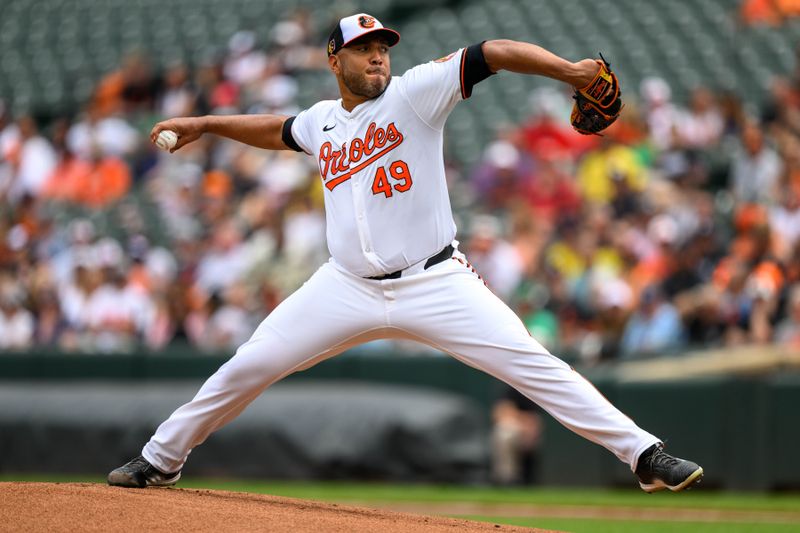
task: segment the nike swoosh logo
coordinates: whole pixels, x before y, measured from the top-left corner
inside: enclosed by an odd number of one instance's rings
[[[332,130],[334,127],[335,129],[336,124],[332,125],[334,126],[329,126],[325,125],[323,128],[323,131],[326,132]]]

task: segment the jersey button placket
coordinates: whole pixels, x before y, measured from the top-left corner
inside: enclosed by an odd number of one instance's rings
[[[359,234],[363,250],[368,253],[372,251],[371,241],[369,233],[369,229],[365,221],[365,206],[364,193],[362,191],[361,176],[362,172],[352,177],[353,183],[353,194],[354,210],[356,214],[357,226],[359,230]]]
[[[356,215],[356,225],[358,229],[359,238],[365,258],[371,265],[377,266],[373,252],[373,247],[371,243],[371,238],[365,214],[365,197],[366,192],[362,191],[363,187],[362,181],[367,172],[363,170],[351,177],[354,214]],[[347,137],[352,140],[358,133],[357,129],[359,121],[349,117],[346,122],[347,126]]]

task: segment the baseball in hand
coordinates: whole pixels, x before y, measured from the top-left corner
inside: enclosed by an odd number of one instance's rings
[[[165,130],[160,132],[156,140],[156,145],[163,150],[168,151],[175,147],[177,142],[178,138],[177,134],[173,131],[169,130]]]

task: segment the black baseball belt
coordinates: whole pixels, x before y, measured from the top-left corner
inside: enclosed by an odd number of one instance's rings
[[[450,258],[451,258],[455,248],[451,245],[447,245],[446,247],[436,254],[427,259],[424,265],[425,270]],[[367,279],[376,280],[381,280],[396,279],[401,277],[402,273],[405,269],[386,274],[381,276],[367,277]]]

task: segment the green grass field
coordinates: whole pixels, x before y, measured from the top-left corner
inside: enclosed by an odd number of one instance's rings
[[[577,532],[636,532],[655,533],[685,531],[708,533],[763,532],[800,532],[800,494],[735,493],[695,490],[680,494],[662,493],[650,495],[632,490],[524,488],[502,489],[497,488],[417,485],[400,485],[342,482],[266,482],[193,478],[189,477],[180,481],[179,487],[242,491],[390,509],[429,514],[437,514],[490,522]],[[104,482],[102,479],[73,476],[15,476],[6,474],[0,477],[0,481]]]

